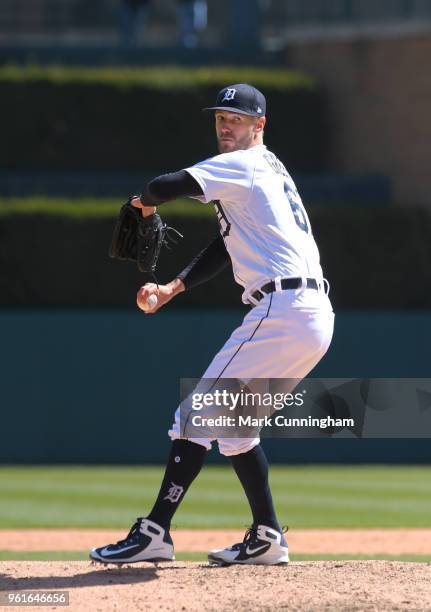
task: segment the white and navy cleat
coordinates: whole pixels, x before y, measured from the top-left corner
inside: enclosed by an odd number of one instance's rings
[[[256,527],[251,527],[246,533],[243,542],[224,549],[210,551],[208,555],[208,560],[211,565],[247,564],[272,565],[286,564],[289,563],[288,548],[282,533],[270,527],[263,525],[259,525]]]
[[[95,548],[90,551],[90,559],[103,564],[111,563],[119,565],[146,561],[150,562],[167,561],[171,561],[175,560],[173,544],[171,537],[168,531],[156,523],[145,518],[138,518],[125,539],[119,541],[115,544],[109,544],[103,547]]]

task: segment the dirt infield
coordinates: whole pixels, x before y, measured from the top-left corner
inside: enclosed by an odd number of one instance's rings
[[[431,529],[316,529],[298,530],[288,531],[288,543],[292,552],[304,554],[413,555],[431,555]],[[0,550],[25,551],[62,550],[81,551],[113,542],[125,537],[125,530],[57,529],[23,529],[19,530],[0,530]],[[236,541],[241,541],[244,535],[244,530],[173,530],[172,535],[174,539],[176,552],[204,552],[212,548],[228,546]]]
[[[313,562],[296,562],[284,567],[234,566],[226,568],[214,568],[202,563],[147,564],[140,564],[119,569],[108,569],[83,562],[0,562],[0,589],[5,591],[28,590],[65,590],[69,592],[70,602],[69,610],[84,611],[90,610],[108,612],[121,610],[212,611],[222,612],[227,610],[252,611],[288,610],[297,611],[382,611],[431,610],[431,564],[404,563],[388,561],[317,561]],[[50,610],[62,608],[44,607]]]
[[[213,568],[204,563],[178,562],[155,565],[143,563],[118,569],[82,562],[0,561],[0,591],[45,590],[67,590],[71,596],[69,610],[116,611],[120,610],[213,611],[222,612],[226,610],[257,611],[285,610],[318,612],[323,611],[431,611],[431,563],[404,563],[392,561],[320,561],[294,562],[286,567],[233,566],[228,568]],[[409,555],[431,554],[431,529],[347,529],[319,530],[311,529],[289,531],[288,542],[292,552],[314,554],[365,554]],[[123,538],[125,531],[109,530],[23,529],[19,530],[0,530],[0,549],[13,551],[84,550]],[[213,547],[224,546],[242,539],[244,532],[235,530],[173,530],[176,552],[203,552]]]

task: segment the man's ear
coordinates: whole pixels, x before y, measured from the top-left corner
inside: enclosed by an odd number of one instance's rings
[[[260,132],[263,131],[266,123],[266,117],[259,117],[257,120],[255,127],[256,132]]]

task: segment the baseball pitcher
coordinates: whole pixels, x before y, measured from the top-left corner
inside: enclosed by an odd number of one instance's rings
[[[251,306],[241,325],[236,329],[215,356],[203,375],[203,379],[302,379],[313,369],[328,349],[333,333],[334,317],[309,219],[295,185],[284,165],[264,144],[266,101],[262,93],[249,84],[233,84],[219,91],[215,105],[207,109],[213,113],[219,154],[180,171],[158,177],[148,183],[140,196],[132,198],[127,206],[136,226],[155,227],[157,254],[166,230],[155,211],[163,203],[187,196],[204,203],[212,202],[221,232],[189,265],[167,284],[147,283],[138,291],[137,305],[147,313],[153,314],[182,292],[208,281],[226,267],[231,266],[235,280],[243,287],[242,301]],[[174,546],[169,532],[172,519],[191,484],[202,468],[206,454],[214,441],[213,437],[186,439],[180,425],[180,411],[178,407],[169,433],[172,445],[160,491],[152,509],[143,517],[137,519],[124,540],[92,550],[90,556],[94,561],[116,564],[174,559]],[[243,488],[251,509],[252,523],[242,542],[209,553],[210,562],[218,564],[288,564],[288,547],[275,511],[268,480],[268,463],[258,438],[217,438],[219,451],[229,458]],[[141,243],[138,249],[145,255],[154,251],[154,247]],[[134,241],[131,259],[140,260]],[[113,244],[110,253],[122,252],[118,244]]]

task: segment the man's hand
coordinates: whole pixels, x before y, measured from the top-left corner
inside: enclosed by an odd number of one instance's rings
[[[185,290],[184,283],[179,279],[175,279],[166,285],[160,285],[158,286],[154,283],[147,283],[142,287],[139,290],[137,294],[137,304],[139,308],[145,312],[145,314],[154,314],[164,305],[177,295]],[[156,295],[158,300],[157,304],[152,309],[148,309],[147,303],[148,297],[153,294]]]
[[[156,207],[152,206],[145,206],[141,201],[139,197],[134,197],[131,201],[131,205],[135,207],[136,208],[140,208],[142,212],[142,216],[145,217],[150,216],[150,215],[155,213],[156,211]]]

